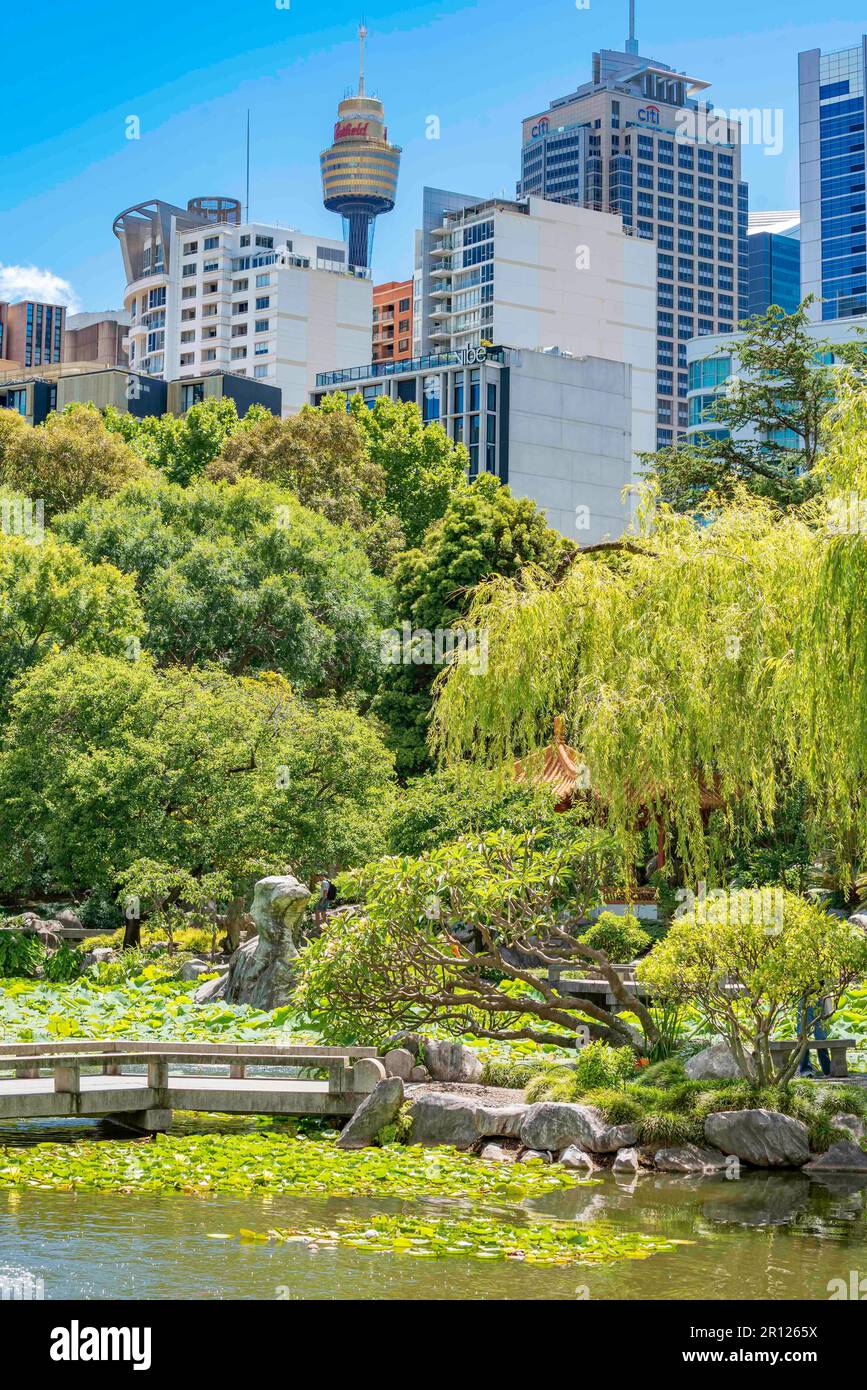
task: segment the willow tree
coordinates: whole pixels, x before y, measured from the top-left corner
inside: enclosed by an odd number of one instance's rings
[[[472,757],[503,767],[548,743],[554,714],[565,713],[568,737],[584,762],[588,792],[601,817],[627,834],[652,817],[664,824],[673,849],[697,877],[708,871],[708,841],[701,816],[709,788],[724,805],[736,804],[757,829],[772,822],[784,760],[797,745],[803,710],[795,698],[794,643],[805,587],[814,568],[815,529],[804,515],[780,514],[771,504],[743,493],[704,526],[664,508],[643,507],[638,533],[614,548],[582,553],[559,583],[527,571],[517,580],[496,579],[480,590],[467,621],[488,631],[488,673],[457,664],[441,680],[433,734],[436,747],[446,761]]]

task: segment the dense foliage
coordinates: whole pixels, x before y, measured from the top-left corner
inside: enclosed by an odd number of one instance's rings
[[[10,412],[0,411],[0,415],[13,417],[17,423],[4,419],[0,425],[0,484],[6,489],[43,502],[46,518],[76,505],[86,497],[103,497],[111,495],[130,482],[150,476],[150,469],[117,433],[107,429],[99,410],[91,405],[76,405],[61,413],[50,414],[44,424],[32,428]]]

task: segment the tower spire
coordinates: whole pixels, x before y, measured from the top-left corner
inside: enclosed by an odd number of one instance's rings
[[[638,45],[635,36],[635,0],[629,0],[629,34],[626,43],[625,52],[632,54],[637,54],[638,50]]]
[[[368,31],[363,20],[358,31],[358,35],[360,42],[360,74],[358,95],[362,98],[365,94],[365,74],[364,70],[365,54],[365,42]]]

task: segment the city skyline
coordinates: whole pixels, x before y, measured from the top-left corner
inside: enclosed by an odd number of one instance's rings
[[[322,208],[318,156],[336,104],[356,70],[358,6],[337,0],[326,27],[307,0],[293,0],[289,9],[269,0],[247,7],[245,32],[219,24],[223,0],[206,8],[195,0],[183,12],[194,43],[149,49],[147,63],[104,65],[91,35],[123,36],[113,7],[98,2],[87,36],[76,29],[74,6],[51,0],[38,14],[53,33],[49,70],[57,96],[45,111],[15,96],[22,74],[11,74],[0,199],[0,298],[37,297],[92,309],[118,307],[124,276],[110,227],[119,210],[148,196],[180,202],[201,191],[244,197],[245,118],[252,108],[253,150],[251,213],[257,219],[333,236],[333,218]],[[368,85],[388,103],[390,137],[405,150],[397,206],[380,230],[373,268],[375,280],[403,279],[412,272],[413,231],[421,222],[421,195],[424,184],[512,197],[520,168],[520,123],[529,111],[588,79],[594,49],[623,47],[628,25],[626,0],[580,8],[563,0],[539,0],[528,25],[521,13],[506,14],[493,2],[400,5],[380,0],[369,13]],[[743,165],[752,209],[794,206],[798,203],[797,54],[807,48],[833,49],[856,41],[864,28],[853,3],[836,7],[852,17],[818,23],[804,1],[766,7],[758,30],[752,8],[738,0],[722,15],[693,16],[686,8],[638,2],[636,31],[641,50],[685,71],[701,71],[711,84],[708,96],[723,106],[767,106],[784,110],[784,146],[777,157],[746,146]],[[11,15],[10,43],[26,48],[36,15]],[[422,30],[426,60],[422,74],[406,55],[416,52]],[[35,268],[24,284],[15,267]],[[100,83],[89,80],[90,66],[99,67]],[[430,139],[433,118],[440,138]]]

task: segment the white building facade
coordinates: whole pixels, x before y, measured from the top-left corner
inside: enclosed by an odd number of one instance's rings
[[[346,243],[258,223],[215,223],[196,213],[157,201],[128,210],[116,219],[114,229],[121,243],[127,278],[124,307],[130,318],[128,345],[130,368],[171,381],[208,372],[229,372],[281,388],[284,416],[296,413],[306,401],[318,373],[337,361],[360,365],[368,360],[372,321],[372,285],[369,271],[348,266]]]
[[[630,430],[633,452],[652,451],[655,447],[656,298],[656,251],[653,244],[625,232],[619,216],[533,197],[519,203],[496,199],[448,212],[432,236],[430,288],[421,305],[430,322],[429,338],[432,352],[459,352],[488,343],[507,343],[534,353],[554,348],[571,357],[593,357],[631,366],[632,408]]]

